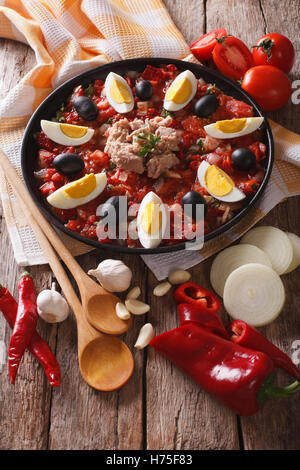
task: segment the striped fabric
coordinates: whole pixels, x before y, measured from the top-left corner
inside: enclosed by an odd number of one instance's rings
[[[161,0],[0,0],[0,37],[17,40],[29,45],[35,53],[36,63],[32,69],[10,92],[0,103],[0,144],[20,174],[20,149],[23,132],[29,117],[46,96],[56,87],[68,79],[84,71],[107,62],[135,57],[155,56],[185,59],[195,61],[194,57],[189,55],[189,48],[184,39],[173,23]],[[245,220],[232,231],[221,238],[205,246],[201,253],[178,254],[160,257],[159,272],[156,258],[149,256],[143,258],[159,278],[163,277],[174,264],[182,266],[183,262],[189,266],[193,265],[230,243],[264,215],[282,199],[300,193],[300,170],[292,164],[299,164],[299,137],[274,124],[275,134],[277,141],[277,157],[286,161],[277,161],[269,187],[259,207]],[[19,265],[42,264],[46,262],[37,242],[20,209],[10,186],[2,175],[0,179],[0,188],[5,216],[16,260]],[[75,255],[89,251],[89,247],[64,236],[65,242]]]

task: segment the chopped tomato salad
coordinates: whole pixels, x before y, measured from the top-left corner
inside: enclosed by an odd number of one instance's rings
[[[126,196],[129,212],[129,224],[136,218],[137,212],[129,208],[140,205],[147,194],[151,192],[170,208],[182,207],[182,197],[191,198],[192,205],[197,192],[205,207],[204,232],[209,233],[225,223],[244,207],[259,188],[264,176],[263,160],[266,156],[266,147],[259,129],[244,135],[240,130],[235,137],[228,138],[224,129],[224,138],[214,137],[204,127],[223,121],[235,120],[244,124],[255,115],[251,106],[224,93],[213,84],[207,83],[201,78],[195,78],[183,93],[186,100],[187,91],[194,94],[185,106],[175,111],[169,110],[172,106],[180,107],[181,96],[177,87],[185,86],[190,78],[187,74],[173,91],[172,84],[180,72],[173,64],[156,67],[148,65],[142,73],[130,72],[123,77],[112,77],[112,80],[119,80],[118,88],[109,88],[116,93],[123,94],[126,106],[133,108],[127,112],[116,111],[119,105],[114,104],[114,97],[120,95],[109,95],[106,83],[99,79],[87,87],[77,86],[58,110],[51,123],[70,124],[94,130],[91,139],[80,145],[64,145],[53,140],[42,131],[37,134],[38,156],[35,175],[39,182],[42,198],[49,198],[49,209],[67,228],[89,239],[98,240],[97,227],[102,218],[97,212],[98,206],[117,196]],[[81,179],[86,175],[106,173],[106,186],[96,197],[81,205],[68,207],[50,204],[50,196],[66,185]],[[237,202],[215,197],[208,184],[200,184],[198,168],[203,162],[218,168],[230,176],[231,183],[242,196]],[[131,247],[142,247],[140,238],[133,239],[129,234],[126,241],[110,238],[101,241],[109,243],[121,243]],[[172,245],[183,241],[184,237],[174,238],[174,224],[171,220],[171,234],[169,238],[162,237],[160,245]],[[171,96],[169,108],[165,108],[167,95]],[[64,127],[61,126],[63,141],[70,142],[65,139]]]

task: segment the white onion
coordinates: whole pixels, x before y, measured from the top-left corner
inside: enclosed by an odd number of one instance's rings
[[[251,230],[242,238],[241,243],[244,243],[256,246],[267,253],[271,261],[273,269],[280,275],[284,273],[287,270],[291,263],[293,254],[293,250],[292,245],[287,235],[281,230],[277,228],[269,226],[259,226]]]
[[[285,301],[285,292],[283,284],[277,273],[270,267],[255,263],[250,263],[242,266],[233,271],[227,278],[224,289],[224,307],[232,318],[242,320],[253,326],[257,327],[265,325],[272,322],[278,316],[282,309]]]
[[[288,237],[292,245],[293,249],[293,253],[292,260],[288,268],[285,272],[284,274],[289,273],[295,269],[300,265],[300,238],[295,234],[289,232],[285,232]]]
[[[238,245],[232,246],[220,252],[213,261],[210,274],[210,280],[213,287],[217,294],[223,297],[224,288],[226,280],[231,273],[232,272],[239,267],[245,264],[253,263],[257,263],[272,267],[271,261],[265,252],[255,246],[247,244]]]
[[[210,152],[206,157],[206,161],[210,164],[213,165],[217,165],[223,160],[223,156],[221,156],[214,152]]]

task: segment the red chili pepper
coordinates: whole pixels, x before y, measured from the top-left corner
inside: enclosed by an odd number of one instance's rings
[[[221,319],[216,313],[204,311],[195,304],[178,304],[178,312],[181,325],[188,323],[196,323],[200,325],[205,329],[223,337],[228,339],[229,335],[226,329],[223,324]]]
[[[212,313],[215,313],[219,311],[221,307],[221,304],[217,296],[212,292],[196,283],[186,282],[179,286],[174,292],[174,298],[177,304],[184,303],[188,303],[197,305],[204,311]]]
[[[223,403],[236,413],[243,416],[256,414],[269,396],[286,397],[300,389],[300,385],[297,381],[288,387],[277,387],[274,383],[275,378],[273,362],[266,354],[242,347],[232,342],[211,333],[195,323],[187,323],[173,330],[157,336],[151,340],[150,345],[180,368],[187,374],[201,387]]]
[[[18,285],[19,298],[17,314],[9,346],[8,360],[9,366],[9,374],[11,382],[14,384],[19,365],[24,353],[30,342],[37,325],[38,317],[35,287],[31,276],[26,271],[20,277]]]
[[[27,349],[41,364],[48,378],[50,385],[55,386],[59,386],[61,383],[60,367],[54,355],[48,345],[39,335],[35,330]],[[17,303],[8,290],[0,285],[0,309],[12,330],[13,329],[17,315],[18,304]]]
[[[266,353],[273,361],[276,366],[286,371],[300,381],[300,371],[287,355],[273,344],[259,332],[257,330],[241,320],[235,320],[228,325],[228,330],[231,335],[231,340],[237,344],[252,349]]]

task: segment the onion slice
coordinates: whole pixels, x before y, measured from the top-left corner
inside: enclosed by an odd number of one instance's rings
[[[286,271],[292,262],[293,252],[293,248],[288,236],[280,229],[270,226],[260,226],[251,230],[242,238],[241,243],[244,244],[244,243],[254,245],[266,252],[270,259],[273,269],[280,275]]]
[[[210,274],[210,280],[213,288],[219,296],[223,297],[224,288],[226,280],[231,273],[232,272],[239,267],[245,264],[253,263],[257,263],[272,267],[271,261],[266,253],[257,247],[249,244],[241,244],[239,245],[232,246],[222,251],[217,255],[212,264]]]
[[[291,263],[287,270],[286,270],[284,274],[289,273],[295,269],[300,265],[300,238],[295,234],[289,232],[285,232],[288,237],[292,245],[293,249],[293,254]]]
[[[258,327],[272,322],[278,316],[282,309],[285,301],[285,292],[283,284],[278,274],[272,268],[256,263],[249,263],[238,268],[229,275],[226,281],[224,289],[224,307],[232,318],[242,320],[255,327]]]

